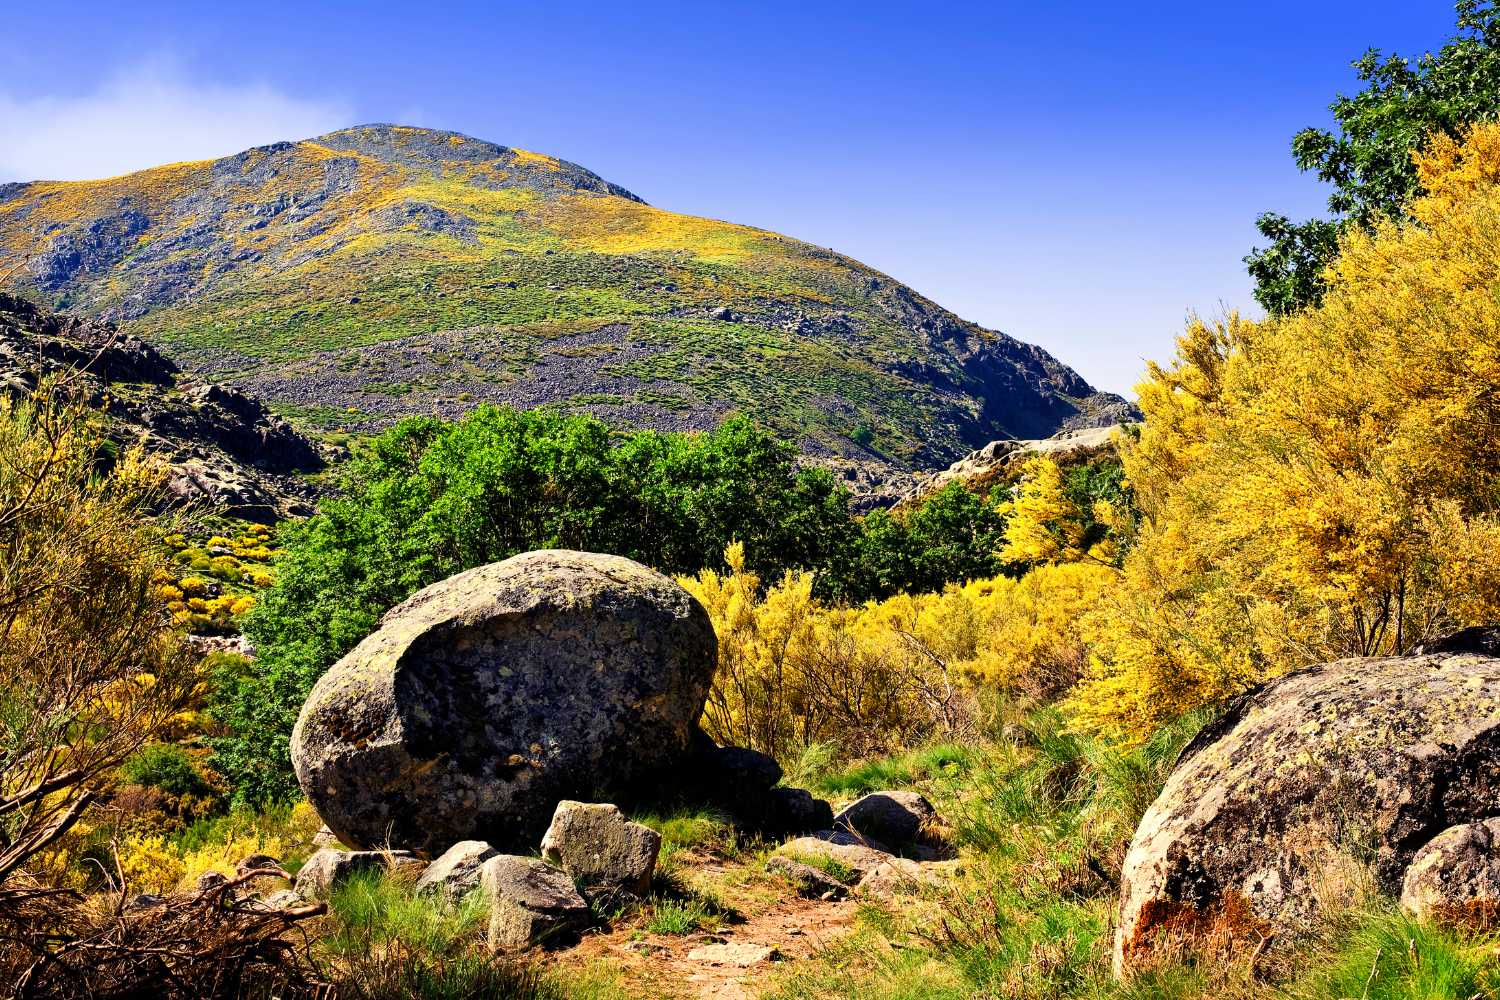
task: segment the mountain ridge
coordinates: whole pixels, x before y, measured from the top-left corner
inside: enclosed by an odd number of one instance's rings
[[[729,411],[747,411],[856,479],[871,468],[888,472],[943,465],[997,437],[1042,437],[1068,427],[1112,422],[1133,412],[1122,398],[1100,392],[1044,350],[960,319],[899,282],[840,254],[768,230],[663,211],[578,164],[445,131],[377,124],[343,129],[301,142],[273,143],[227,157],[168,165],[96,182],[39,181],[0,186],[0,252],[22,262],[7,284],[54,307],[114,321],[166,348],[185,367],[252,392],[303,426],[373,429],[411,412],[454,416],[482,400],[587,410],[618,424],[679,430],[709,427]]]

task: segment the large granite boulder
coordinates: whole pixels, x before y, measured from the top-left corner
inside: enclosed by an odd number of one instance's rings
[[[626,558],[548,549],[465,572],[425,589],[385,615],[379,628],[318,681],[303,708],[292,737],[293,762],[304,793],[339,840],[358,847],[385,845],[437,853],[459,840],[480,839],[511,850],[536,843],[560,799],[620,800],[685,758],[714,672],[717,640],[703,607],[675,582]]]
[[[1490,930],[1500,924],[1500,817],[1453,827],[1440,834],[1419,851],[1406,871],[1402,886],[1401,905],[1416,916],[1444,924],[1479,930]]]
[[[1495,658],[1495,633],[1471,630],[1406,657],[1340,660],[1287,675],[1245,695],[1184,749],[1158,800],[1146,812],[1124,862],[1114,964],[1120,971],[1148,953],[1162,928],[1205,926],[1220,918],[1276,931],[1282,941],[1312,927],[1331,877],[1367,858],[1383,891],[1399,893],[1406,869],[1419,849],[1450,826],[1500,814],[1500,659]]]

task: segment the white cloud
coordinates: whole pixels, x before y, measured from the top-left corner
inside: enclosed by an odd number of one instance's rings
[[[350,109],[343,100],[304,99],[283,94],[266,85],[226,86],[192,82],[170,64],[148,63],[117,74],[86,95],[63,97],[20,97],[0,91],[0,180],[72,180],[113,176],[168,162],[218,157],[279,140],[306,138],[352,124]]]

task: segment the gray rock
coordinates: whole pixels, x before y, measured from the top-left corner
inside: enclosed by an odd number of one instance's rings
[[[892,859],[892,855],[878,846],[873,846],[843,831],[821,831],[788,841],[778,848],[778,854],[816,866],[828,866],[829,861],[850,870],[857,880]]]
[[[251,899],[248,904],[253,908],[263,911],[273,911],[282,910],[301,905],[305,901],[296,891],[288,889],[282,889],[270,893],[262,897]]]
[[[766,872],[785,878],[796,890],[804,898],[838,899],[847,894],[848,886],[816,867],[783,855],[774,855],[766,861]]]
[[[924,828],[936,819],[935,811],[929,801],[919,793],[907,791],[881,791],[869,794],[856,801],[834,817],[833,827],[894,844],[905,844],[915,842]]]
[[[827,829],[833,825],[833,812],[828,802],[816,798],[806,789],[783,787],[769,789],[765,796],[761,824],[764,829],[778,833],[801,833],[809,831]]]
[[[497,855],[486,860],[481,867],[480,885],[490,911],[488,938],[491,948],[502,951],[517,951],[538,943],[544,943],[584,927],[589,919],[588,905],[567,874],[536,859],[507,855]]]
[[[356,873],[384,869],[403,869],[413,873],[424,864],[408,852],[363,851],[342,851],[331,849],[323,849],[314,853],[300,869],[293,883],[294,890],[306,900],[325,899],[338,884]]]
[[[613,804],[591,804],[565,800],[559,803],[541,845],[543,859],[560,867],[586,888],[622,889],[643,897],[648,894],[661,844],[661,835],[647,827],[627,820]]]
[[[229,880],[223,873],[216,871],[207,871],[200,875],[195,883],[199,892],[208,892],[225,885]]]
[[[246,873],[266,869],[282,869],[279,860],[269,855],[261,853],[252,853],[240,860],[236,866],[237,873]]]
[[[440,895],[449,902],[456,902],[479,885],[481,868],[484,862],[499,853],[484,841],[470,840],[455,844],[429,865],[415,884],[414,889],[419,895]]]
[[[378,629],[320,679],[303,708],[292,737],[292,760],[306,796],[339,839],[360,848],[384,843],[434,852],[463,839],[482,839],[505,849],[536,843],[559,799],[616,799],[684,762],[714,670],[717,644],[707,613],[679,584],[630,560],[614,556],[551,550],[528,553],[450,578],[420,592],[387,614]]]
[[[1473,930],[1490,930],[1500,924],[1500,817],[1453,827],[1440,834],[1417,852],[1403,879],[1401,906],[1420,918]]]
[[[345,847],[325,824],[313,835],[311,843],[317,849],[329,848],[340,848]]]
[[[1185,748],[1159,797],[1140,822],[1125,861],[1114,958],[1118,972],[1150,956],[1160,926],[1248,904],[1249,914],[1284,941],[1315,927],[1329,879],[1354,863],[1350,856],[1373,854],[1373,874],[1379,889],[1395,895],[1417,850],[1449,827],[1500,814],[1500,660],[1484,654],[1473,636],[1434,644],[1425,655],[1338,661],[1287,675],[1243,697]]]
[[[775,947],[745,942],[726,942],[706,945],[691,950],[686,957],[690,961],[713,965],[746,968],[771,962],[776,960],[781,956]]]

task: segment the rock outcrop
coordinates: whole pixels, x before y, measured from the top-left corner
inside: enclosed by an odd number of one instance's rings
[[[1347,868],[1351,856],[1371,857],[1374,877],[1385,891],[1395,894],[1416,853],[1448,827],[1500,815],[1500,659],[1493,657],[1495,634],[1478,631],[1434,644],[1418,656],[1336,661],[1285,676],[1243,697],[1184,750],[1162,793],[1143,818],[1125,860],[1115,955],[1116,969],[1123,969],[1150,950],[1159,929],[1235,912],[1287,938],[1313,925],[1332,874]]]
[[[106,415],[105,430],[117,447],[140,446],[168,463],[167,492],[175,500],[207,503],[236,516],[267,523],[288,515],[310,513],[314,492],[294,474],[320,470],[325,463],[317,447],[257,401],[232,388],[193,379],[142,339],[125,334],[109,324],[50,314],[23,300],[0,292],[0,393],[29,393],[43,376],[68,376],[71,388]]]
[[[304,706],[291,739],[294,766],[305,795],[339,839],[355,846],[389,845],[438,852],[462,839],[480,839],[509,850],[536,844],[560,799],[619,800],[686,759],[713,673],[717,646],[712,626],[702,606],[675,582],[625,558],[552,549],[532,552],[463,573],[425,589],[387,614],[378,629],[320,679]]]
[[[1500,924],[1500,817],[1456,826],[1438,835],[1417,853],[1403,878],[1401,906],[1420,918],[1476,930],[1489,930]]]

